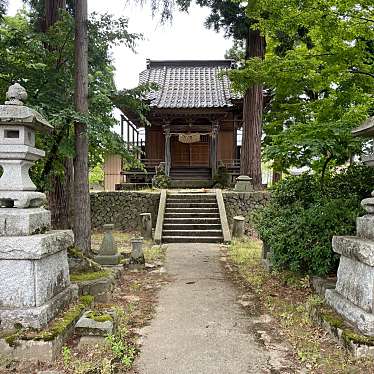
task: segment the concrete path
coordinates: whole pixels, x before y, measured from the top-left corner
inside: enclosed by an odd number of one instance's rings
[[[285,368],[282,362],[279,368],[271,367],[271,360],[278,362],[287,353],[279,352],[274,356],[256,339],[252,320],[238,303],[238,293],[229,280],[225,279],[220,261],[221,253],[219,246],[212,244],[169,244],[167,254],[166,268],[173,281],[161,290],[156,315],[150,326],[143,330],[144,338],[140,356],[135,365],[135,372],[141,374],[239,374],[244,373],[297,372],[280,370]]]

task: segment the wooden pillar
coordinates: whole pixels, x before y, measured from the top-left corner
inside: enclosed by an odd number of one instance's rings
[[[170,130],[169,126],[164,126],[165,142],[165,171],[167,176],[171,175],[170,174],[171,162],[171,141],[170,143],[171,137]]]
[[[217,148],[218,139],[219,123],[218,121],[214,121],[213,120],[212,125],[211,143],[210,156],[212,173],[212,177],[216,174],[217,168],[217,152],[218,146]]]

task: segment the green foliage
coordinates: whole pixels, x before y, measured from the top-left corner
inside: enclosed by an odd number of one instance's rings
[[[354,235],[356,218],[363,211],[359,204],[363,198],[369,196],[374,184],[374,171],[370,168],[362,166],[353,166],[339,173],[332,173],[327,176],[322,190],[319,176],[305,174],[301,176],[287,178],[274,187],[269,204],[263,208],[255,212],[252,218],[255,226],[261,238],[272,252],[272,262],[277,269],[289,269],[294,272],[324,275],[336,270],[338,259],[331,249],[331,240],[334,235]]]
[[[156,173],[153,179],[152,178],[152,183],[153,187],[161,189],[166,189],[170,187],[170,185],[171,181],[169,176],[167,176],[163,167],[158,167]]]
[[[267,42],[267,54],[264,60],[254,58],[246,61],[245,68],[230,73],[236,89],[245,92],[253,83],[263,83],[267,89],[267,102],[264,119],[264,159],[268,161],[275,160],[275,165],[278,170],[285,171],[290,167],[309,166],[314,170],[321,173],[329,166],[343,165],[353,155],[360,153],[363,144],[360,140],[351,138],[351,129],[360,124],[373,110],[374,71],[373,44],[374,34],[371,1],[338,0],[320,1],[309,0],[301,2],[292,0],[258,0],[247,9],[248,18],[257,20],[255,27],[260,29]]]
[[[72,358],[72,352],[70,348],[66,346],[63,346],[62,350],[63,362],[65,367],[68,367],[70,365]]]
[[[50,27],[46,33],[40,32],[35,28],[41,10],[39,1],[33,1],[31,5],[35,6],[30,14],[22,12],[14,17],[4,17],[0,22],[0,102],[4,101],[7,87],[16,81],[20,82],[28,92],[28,105],[43,113],[54,127],[52,134],[38,137],[37,145],[47,151],[47,157],[37,162],[32,172],[38,188],[43,190],[50,188],[47,177],[54,174],[63,177],[64,173],[63,159],[74,157],[74,122],[83,122],[88,124],[89,134],[89,160],[91,169],[102,162],[106,153],[120,154],[125,159],[130,161],[134,158],[127,150],[121,137],[112,131],[116,121],[112,114],[114,106],[112,99],[116,91],[113,78],[114,69],[111,54],[111,47],[120,43],[132,50],[140,36],[127,32],[128,22],[126,18],[116,18],[107,14],[102,15],[92,14],[89,21],[89,113],[85,116],[74,111],[74,18],[67,12],[62,12],[60,20]]]
[[[224,165],[220,165],[217,170],[217,171],[213,177],[213,186],[217,188],[225,188],[229,187],[230,183],[230,174],[229,174],[227,169]]]
[[[113,353],[116,358],[120,360],[123,365],[127,368],[131,368],[133,362],[135,358],[136,352],[136,348],[130,345],[123,339],[118,335],[108,335],[106,339],[110,345]]]
[[[90,170],[89,177],[89,181],[90,185],[99,185],[103,183],[104,179],[104,173],[102,165],[96,165],[95,167]]]

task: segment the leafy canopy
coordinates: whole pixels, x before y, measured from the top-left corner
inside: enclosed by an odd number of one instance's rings
[[[264,138],[264,160],[276,160],[275,167],[283,171],[292,166],[308,166],[320,172],[329,161],[336,165],[344,164],[351,156],[360,152],[362,148],[362,141],[352,138],[350,130],[360,124],[373,110],[374,66],[374,22],[372,2],[368,0],[303,0],[259,0],[247,7],[247,17],[259,21],[251,27],[259,28],[267,41],[267,53],[264,61],[254,58],[246,61],[244,69],[232,72],[231,77],[236,89],[243,92],[254,83],[263,83],[268,90],[268,102],[265,109]]]
[[[133,48],[140,35],[130,34],[127,30],[128,23],[126,18],[116,18],[107,14],[102,15],[92,14],[89,23],[89,112],[85,117],[75,112],[73,103],[74,87],[74,19],[68,12],[63,12],[61,19],[51,27],[46,33],[38,32],[35,26],[36,13],[27,13],[23,10],[14,17],[4,17],[0,22],[0,101],[4,101],[7,87],[16,81],[20,82],[26,89],[29,96],[28,105],[35,108],[45,115],[54,127],[53,136],[39,137],[40,146],[47,151],[47,157],[39,162],[34,169],[40,188],[47,188],[47,176],[52,173],[63,175],[63,158],[74,156],[73,135],[73,125],[75,121],[84,121],[88,124],[90,141],[89,158],[91,167],[102,161],[105,152],[117,153],[132,162],[132,155],[128,153],[121,138],[111,130],[116,123],[112,113],[114,107],[112,97],[116,91],[113,79],[114,69],[110,52],[112,46],[121,43],[129,48]]]

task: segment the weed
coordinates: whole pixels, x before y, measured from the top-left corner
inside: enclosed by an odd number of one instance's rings
[[[135,357],[136,351],[135,347],[128,344],[120,335],[115,335],[111,334],[106,337],[107,341],[110,345],[112,351],[115,357],[120,360],[123,365],[127,368],[131,367]]]
[[[72,360],[72,353],[70,348],[66,346],[65,345],[62,349],[62,353],[63,359],[64,367],[68,367],[70,364]]]

